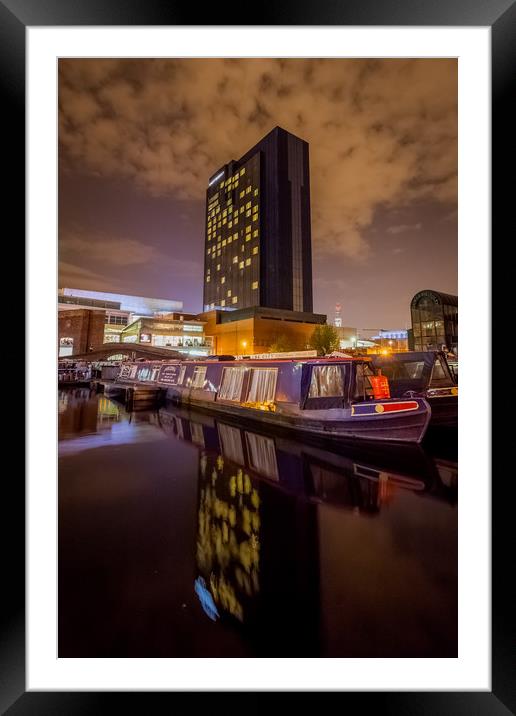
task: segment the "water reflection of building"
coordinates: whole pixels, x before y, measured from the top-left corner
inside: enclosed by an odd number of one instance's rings
[[[332,453],[325,449],[251,431],[204,416],[191,417],[185,410],[167,408],[160,411],[162,428],[200,447],[198,515],[195,591],[206,614],[210,619],[234,624],[245,631],[257,655],[305,656],[321,651],[321,586],[325,582],[324,598],[328,600],[334,593],[322,573],[321,558],[328,570],[328,542],[341,515],[365,515],[375,522],[383,509],[402,493],[436,498],[454,504],[456,500],[456,464],[450,461],[444,465],[444,484],[435,462],[418,450],[408,451],[402,456],[384,455],[375,463],[367,453],[356,451],[350,455]],[[277,643],[271,645],[271,634],[277,635]],[[321,529],[325,542],[321,545]]]

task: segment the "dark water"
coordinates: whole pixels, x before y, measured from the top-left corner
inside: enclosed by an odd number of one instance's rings
[[[70,388],[59,392],[59,657],[205,657],[209,656],[448,657],[457,656],[457,480],[456,445],[440,436],[422,450],[417,448],[374,449],[355,446],[334,452],[323,445],[294,440],[174,407],[128,413],[121,405],[85,389]]]

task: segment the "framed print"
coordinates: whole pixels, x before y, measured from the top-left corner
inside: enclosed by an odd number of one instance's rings
[[[361,3],[340,9],[328,2],[262,10],[250,25],[237,13],[228,24],[210,7],[198,25],[189,9],[159,2],[43,5],[32,0],[0,0],[1,68],[9,162],[9,204],[25,215],[27,239],[27,479],[6,481],[10,514],[7,605],[1,652],[3,709],[12,714],[95,711],[196,691],[327,691],[395,713],[509,713],[515,711],[510,635],[513,619],[501,564],[510,540],[503,489],[491,484],[491,406],[501,399],[486,386],[494,340],[490,314],[491,226],[500,226],[512,203],[501,175],[509,160],[516,15],[511,0],[482,3]],[[461,307],[460,388],[458,322]]]

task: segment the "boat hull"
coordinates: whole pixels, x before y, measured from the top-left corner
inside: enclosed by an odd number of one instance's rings
[[[416,410],[389,414],[374,413],[368,416],[351,415],[351,411],[339,410],[310,410],[294,413],[283,410],[276,412],[262,411],[238,405],[233,405],[212,400],[206,400],[192,392],[199,393],[199,391],[168,389],[166,398],[176,404],[190,405],[196,408],[215,414],[227,415],[247,422],[280,426],[298,433],[308,433],[327,439],[339,441],[346,440],[364,440],[378,442],[407,443],[421,443],[429,424],[431,413],[430,408],[426,400],[422,398],[413,399],[418,406]]]
[[[458,424],[458,396],[445,396],[443,397],[427,397],[426,399],[431,408],[431,418],[430,427],[436,427],[457,428]]]

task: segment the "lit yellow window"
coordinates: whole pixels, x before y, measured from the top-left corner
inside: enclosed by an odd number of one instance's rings
[[[252,237],[251,238],[251,234],[246,234],[245,239],[246,241],[250,241]]]
[[[232,213],[233,209],[233,207],[231,206],[228,207],[228,212],[231,213]]]
[[[252,252],[254,255],[258,254],[258,246],[254,246]]]
[[[224,209],[222,214],[224,218],[226,215],[227,217],[227,209]]]
[[[244,261],[241,261],[239,264],[239,268],[242,269],[244,268]]]
[[[255,231],[254,229],[252,236],[253,234],[253,238],[259,237],[258,236],[258,234],[259,232],[257,228]]]
[[[226,241],[225,238],[222,242],[222,247],[226,246]]]
[[[226,224],[227,222],[227,218],[223,218],[222,224]]]
[[[233,224],[233,221],[229,221],[228,224],[228,228],[232,228]]]
[[[211,277],[208,275],[206,278],[206,282],[209,283],[211,281]]]
[[[217,214],[220,213],[220,206],[217,206],[216,211]]]
[[[254,196],[258,196],[259,191],[258,188],[256,188],[253,193]]]
[[[238,263],[238,257],[237,255],[233,257],[233,261],[231,262],[235,263]]]
[[[251,258],[247,258],[245,261],[245,266],[250,266],[251,264]]]
[[[244,175],[246,170],[245,171],[245,167],[241,169],[240,172],[240,176],[243,176]]]
[[[251,231],[251,227],[250,225],[246,225],[245,229],[245,233],[250,233]]]
[[[250,201],[246,203],[245,208],[247,209],[251,208],[251,203]]]
[[[241,248],[242,253],[245,249],[244,244],[242,244],[241,247]]]
[[[230,236],[227,240],[228,245],[229,244],[232,243],[232,237]]]
[[[224,275],[221,279],[221,284],[225,284],[226,279]]]
[[[249,185],[246,189],[246,194],[249,194],[251,191],[252,187],[250,186]]]
[[[237,295],[232,297],[232,302],[233,304],[237,303],[238,299]]]
[[[221,266],[220,264],[217,264],[216,269],[218,271],[220,270]]]
[[[226,302],[225,303],[225,299],[222,299],[221,304],[222,307],[224,307]]]
[[[239,194],[239,198],[243,198],[245,194],[245,192],[243,189]]]
[[[253,215],[252,220],[255,221],[258,219],[258,213],[254,214]]]
[[[241,215],[244,211],[244,206],[240,207],[240,213]]]
[[[254,290],[258,288],[258,281],[254,281],[253,283],[252,281],[252,289]]]
[[[235,188],[237,188],[239,184],[239,181],[237,180],[234,185]]]
[[[231,297],[232,296],[232,292],[231,289],[228,289],[227,292],[227,297]]]
[[[217,253],[217,257],[220,257],[221,255],[221,250],[218,250]]]
[[[251,209],[247,210],[245,214],[246,218],[250,217],[251,215],[251,210],[249,210]],[[254,221],[254,217],[253,215],[253,219]]]
[[[235,215],[234,220],[234,222],[233,222],[235,225],[238,224],[239,219],[238,215]]]

